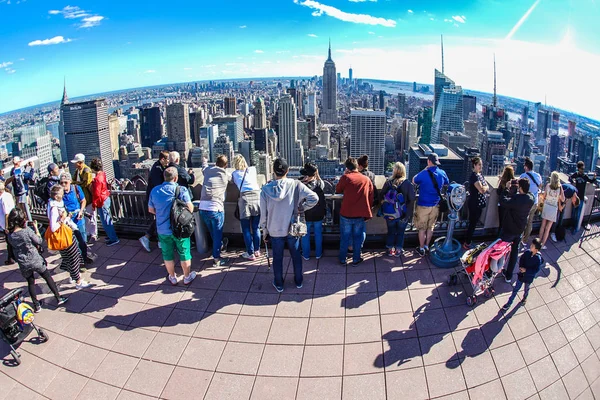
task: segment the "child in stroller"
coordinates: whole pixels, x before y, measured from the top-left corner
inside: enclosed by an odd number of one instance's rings
[[[47,267],[47,263],[41,254],[41,248],[42,240],[37,230],[37,226],[34,221],[35,234],[33,230],[27,228],[27,220],[23,211],[19,208],[14,208],[10,213],[8,217],[9,242],[13,248],[18,265],[23,277],[27,280],[28,288],[35,312],[41,311],[41,306],[37,298],[35,284],[35,278],[34,273],[38,273],[43,278],[54,295],[59,305],[64,304],[68,299],[60,295],[57,287]]]

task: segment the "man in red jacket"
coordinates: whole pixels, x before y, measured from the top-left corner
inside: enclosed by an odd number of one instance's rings
[[[339,260],[342,265],[346,266],[348,261],[346,261],[350,237],[352,237],[353,243],[353,256],[352,265],[356,266],[362,262],[361,254],[361,250],[364,239],[365,230],[365,221],[373,217],[371,210],[374,199],[374,188],[370,179],[366,176],[358,172],[358,164],[355,158],[348,158],[345,162],[346,170],[336,187],[336,193],[344,195],[340,212],[340,232],[341,238]]]

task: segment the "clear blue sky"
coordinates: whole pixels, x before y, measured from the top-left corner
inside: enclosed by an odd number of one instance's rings
[[[444,33],[446,53],[446,73],[465,88],[490,91],[493,52],[498,60],[498,87],[501,94],[549,103],[600,120],[600,107],[589,105],[590,90],[600,91],[599,80],[591,75],[600,71],[600,5],[597,0],[466,0],[444,1],[420,0],[362,0],[180,1],[133,0],[126,2],[104,1],[0,0],[0,112],[59,99],[62,93],[62,77],[66,76],[69,95],[76,96],[141,86],[195,80],[288,75],[321,75],[329,36],[333,45],[333,58],[344,77],[352,64],[355,76],[425,82],[433,82],[433,68],[440,68],[439,35]]]

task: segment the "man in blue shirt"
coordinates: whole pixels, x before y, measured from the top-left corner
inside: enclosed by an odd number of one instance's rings
[[[439,210],[438,205],[441,199],[439,193],[444,185],[449,185],[449,180],[446,173],[441,169],[437,167],[440,165],[438,154],[432,152],[428,157],[426,169],[418,173],[413,179],[413,183],[418,186],[418,191],[419,195],[414,215],[414,224],[418,231],[419,243],[418,254],[424,256],[429,250],[429,245],[433,236],[433,230],[439,214]],[[437,190],[434,184],[434,178],[437,183]]]
[[[79,248],[85,263],[90,264],[95,260],[89,254],[86,242],[86,226],[84,217],[86,204],[85,196],[81,187],[71,183],[72,181],[72,175],[68,172],[61,173],[58,181],[64,190],[63,200],[66,211],[71,214],[71,220],[77,225],[78,229],[73,231],[78,243]]]
[[[191,283],[196,276],[196,272],[191,271],[191,263],[190,238],[176,238],[172,233],[170,217],[172,206],[175,199],[175,194],[178,187],[177,181],[178,175],[177,169],[173,167],[168,167],[164,172],[164,183],[154,188],[151,192],[148,207],[149,212],[156,215],[157,232],[164,262],[168,272],[168,280],[173,285],[177,285],[178,281],[175,272],[174,249],[177,251],[184,274],[184,284],[187,285]],[[190,212],[193,212],[194,207],[187,189],[181,188],[179,192],[179,199],[183,200],[187,205]]]
[[[543,190],[543,180],[541,176],[537,172],[533,171],[534,166],[533,162],[530,158],[526,158],[524,162],[524,168],[525,172],[519,178],[524,178],[529,180],[530,184],[529,189],[529,193],[533,194],[534,204],[530,211],[528,218],[527,223],[522,239],[523,244],[526,245],[528,243],[529,239],[532,229],[532,225],[533,219],[537,210],[539,192]]]

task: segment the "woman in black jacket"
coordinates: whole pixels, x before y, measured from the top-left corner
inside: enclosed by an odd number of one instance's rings
[[[316,259],[321,259],[323,252],[323,247],[322,226],[323,220],[326,214],[326,204],[324,192],[324,184],[319,175],[317,166],[313,163],[306,163],[300,172],[303,176],[302,181],[306,186],[318,195],[319,201],[316,206],[304,212],[307,228],[307,233],[302,238],[302,256],[304,260],[309,260],[311,251],[310,244],[310,236],[311,230],[314,231],[315,245],[315,253]]]
[[[482,161],[480,157],[475,157],[471,159],[473,171],[469,179],[469,195],[468,200],[469,222],[466,239],[462,247],[466,250],[471,249],[472,239],[477,223],[481,216],[483,208],[487,207],[487,200],[485,196],[489,189],[489,188],[481,172],[482,170]]]

